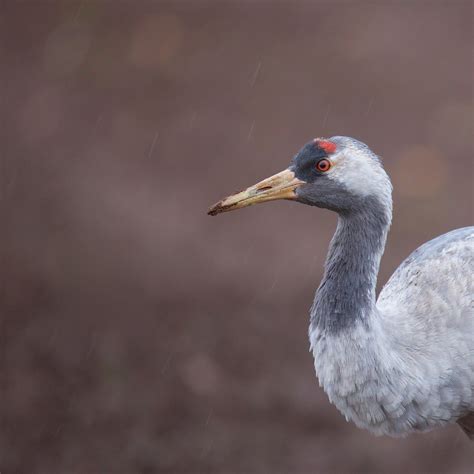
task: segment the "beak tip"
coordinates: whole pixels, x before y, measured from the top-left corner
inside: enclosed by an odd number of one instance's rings
[[[207,215],[214,216],[218,215],[219,213],[223,211],[222,201],[219,201],[219,202],[215,204],[208,209]]]

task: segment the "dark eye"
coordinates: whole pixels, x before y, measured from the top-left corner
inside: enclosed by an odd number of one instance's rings
[[[321,172],[326,172],[331,168],[331,164],[329,160],[327,159],[320,159],[316,164],[316,169]]]

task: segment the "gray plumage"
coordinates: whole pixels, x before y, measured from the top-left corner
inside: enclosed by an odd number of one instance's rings
[[[324,317],[319,317],[320,306],[325,297],[318,292],[311,312],[312,320],[310,336],[318,377],[330,399],[347,418],[377,434],[402,435],[415,431],[423,431],[455,421],[474,411],[474,319],[472,313],[472,272],[474,248],[474,227],[451,231],[427,243],[414,252],[397,270],[383,289],[375,304],[375,272],[361,280],[371,280],[370,301],[351,325],[335,331],[331,324],[320,324]],[[353,273],[360,277],[360,267],[349,267],[342,278],[350,287]],[[325,305],[324,311],[336,317],[338,309],[332,309],[330,303]],[[349,296],[360,302],[360,297],[349,291]],[[329,258],[328,267],[335,264]],[[325,278],[321,286],[326,287]]]
[[[338,409],[358,426],[377,434],[397,436],[424,431],[456,421],[471,439],[474,435],[474,310],[473,305],[474,283],[474,227],[458,229],[436,238],[418,248],[402,263],[376,298],[376,284],[379,267],[392,217],[392,185],[378,157],[364,144],[352,138],[336,136],[329,139],[315,139],[304,146],[294,157],[289,168],[219,202],[208,211],[212,215],[275,199],[288,199],[338,212],[339,217],[336,231],[329,248],[323,279],[316,293],[310,314],[309,340],[320,384]]]
[[[460,424],[469,436],[474,430],[474,314],[473,309],[474,227],[459,229],[438,237],[420,247],[403,262],[384,287],[376,301],[375,291],[377,274],[391,218],[390,186],[385,178],[364,195],[354,193],[350,204],[339,210],[338,226],[330,246],[323,280],[316,294],[312,309],[309,335],[319,381],[333,403],[348,419],[376,434],[399,436],[412,432],[427,430],[460,420]],[[366,158],[377,171],[373,176],[377,176],[382,168],[378,159],[365,147],[350,139],[344,138],[350,154],[355,149],[360,159]]]

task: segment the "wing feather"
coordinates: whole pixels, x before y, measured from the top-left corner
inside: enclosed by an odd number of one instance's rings
[[[474,283],[474,226],[450,232],[434,239],[421,246],[406,259],[395,272],[380,293],[377,304],[381,317],[397,353],[403,354],[404,363],[424,382],[418,385],[414,400],[422,413],[450,413],[468,435],[473,437],[474,427],[474,309],[473,303]]]

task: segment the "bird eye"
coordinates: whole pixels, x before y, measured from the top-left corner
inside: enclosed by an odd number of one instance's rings
[[[330,169],[331,165],[330,161],[327,159],[320,159],[316,164],[316,169],[321,172],[326,172]]]

